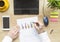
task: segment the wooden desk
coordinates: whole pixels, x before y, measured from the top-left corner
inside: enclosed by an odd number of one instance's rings
[[[14,15],[14,10],[13,9],[15,8],[13,7],[14,5],[13,5],[13,0],[9,0],[10,3],[10,7],[9,8],[8,11],[5,12],[4,13],[0,13],[0,42],[1,42],[5,35],[7,35],[8,31],[2,31],[2,16],[9,15],[10,16],[10,28],[13,28],[14,25],[16,25],[16,19],[18,19],[18,18],[26,18],[26,17],[32,17],[32,16],[36,16],[36,15],[22,15],[22,16],[21,15],[18,16],[18,15]],[[45,30],[48,31],[48,34],[52,42],[60,42],[60,19],[59,20],[58,22],[55,23],[51,22],[49,23],[48,27],[44,27]],[[39,9],[41,10],[39,12],[41,13],[38,16],[39,17],[39,21],[41,21],[43,23],[42,21],[43,19],[42,18],[43,18],[43,15],[42,15],[42,3],[43,3],[43,0],[40,0],[40,3],[39,4],[40,4],[40,8]],[[19,42],[19,39],[18,38],[12,42]],[[50,34],[50,32],[52,29],[54,30],[52,34]],[[48,13],[47,15],[49,14],[49,12]],[[49,10],[48,10],[49,11]],[[60,16],[60,15],[59,16]],[[60,17],[59,18],[60,18]]]

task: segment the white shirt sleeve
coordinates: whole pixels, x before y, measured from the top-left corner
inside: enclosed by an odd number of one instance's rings
[[[12,41],[11,37],[7,36],[6,35],[2,41],[3,42],[12,42]]]
[[[40,38],[41,41],[44,42],[51,42],[49,36],[48,38],[48,33],[46,32],[42,32],[44,33],[39,34]]]

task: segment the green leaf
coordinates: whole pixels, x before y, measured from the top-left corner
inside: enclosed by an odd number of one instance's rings
[[[48,0],[49,4],[48,2],[48,7],[55,8],[56,8],[60,9],[60,0]]]

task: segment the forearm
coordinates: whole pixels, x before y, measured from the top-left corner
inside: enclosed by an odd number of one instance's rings
[[[4,42],[12,42],[12,38],[8,36],[5,36],[3,40],[1,41]]]
[[[44,33],[40,33],[39,35],[42,42],[51,42],[49,37],[48,36],[47,32],[42,32]]]

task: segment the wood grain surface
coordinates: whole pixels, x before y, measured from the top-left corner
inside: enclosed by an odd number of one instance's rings
[[[10,16],[10,29],[12,29],[16,24],[16,19],[20,18],[24,18],[29,17],[38,16],[40,22],[41,21],[43,24],[43,11],[42,13],[43,9],[42,11],[43,5],[44,1],[43,3],[44,0],[39,0],[39,15],[14,15],[14,0],[9,0],[10,5],[9,9],[5,12],[1,13],[0,11],[0,42],[2,42],[2,38],[3,39],[6,34],[7,36],[8,31],[3,31],[2,28],[2,16]],[[53,22],[49,21],[49,23],[48,27],[44,27],[44,28],[48,33],[49,36],[51,40],[51,42],[60,42],[60,13],[59,15],[58,22]],[[50,13],[50,9],[48,8],[47,7],[47,0],[45,0],[45,15],[49,17]],[[12,42],[19,42],[19,41],[18,37],[17,39]],[[52,33],[50,33],[52,29],[53,29]]]

